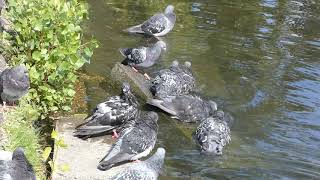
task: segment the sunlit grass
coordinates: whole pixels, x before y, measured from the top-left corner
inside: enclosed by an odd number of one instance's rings
[[[5,114],[6,119],[3,127],[6,133],[8,138],[8,142],[5,146],[5,150],[13,152],[12,151],[18,147],[24,148],[27,157],[30,163],[32,164],[37,176],[37,179],[45,179],[45,166],[41,159],[41,155],[42,149],[39,143],[39,135],[38,130],[33,127],[33,123],[37,115],[36,111],[29,105],[23,102],[21,102],[19,107]]]

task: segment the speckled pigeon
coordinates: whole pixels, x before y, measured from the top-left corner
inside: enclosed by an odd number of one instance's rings
[[[156,142],[158,129],[158,125],[157,122],[158,118],[158,114],[154,112],[143,112],[137,120],[135,124],[128,129],[125,130],[125,133],[122,134],[114,144],[109,152],[100,162],[97,169],[103,170],[107,170],[116,165],[123,162],[135,160],[138,160],[139,158],[147,156],[152,150]]]
[[[196,133],[196,139],[199,144],[201,148],[201,152],[206,154],[221,155],[223,150],[224,146],[226,146],[231,140],[230,130],[226,121],[224,121],[224,115],[223,111],[219,110],[220,111],[217,111],[216,115],[208,118],[202,122],[201,123],[197,128]]]
[[[163,36],[170,32],[173,28],[176,20],[176,16],[174,12],[174,6],[170,5],[168,5],[165,10],[164,13],[158,13],[154,15],[150,18],[141,24],[131,27],[125,30],[127,32],[132,33],[145,34],[151,36]]]
[[[28,71],[25,66],[21,65],[20,65],[10,69],[10,68],[5,69],[1,74],[0,77],[0,86],[1,98],[5,106],[6,102],[13,103],[27,93],[30,86]]]
[[[191,68],[191,63],[187,61],[182,65],[179,64],[178,61],[173,61],[171,67],[167,69],[163,69],[156,73],[156,75],[151,81],[151,85],[150,90],[151,92],[155,97],[160,99],[169,96],[175,96],[179,95],[188,94],[195,89],[195,78],[193,75]]]
[[[36,180],[36,177],[32,166],[28,161],[26,157],[22,148],[18,148],[13,152],[12,156],[12,160],[6,161],[0,160],[0,179],[3,180]]]
[[[144,161],[132,164],[127,168],[120,172],[120,173],[111,179],[115,180],[157,180],[158,177],[163,165],[165,156],[165,149],[163,148],[158,148],[155,154],[151,156],[151,157]]]
[[[125,82],[122,86],[122,94],[119,96],[113,96],[109,98],[104,102],[98,104],[92,115],[85,119],[85,122],[81,124],[76,127],[76,131],[74,132],[75,136],[85,139],[89,137],[104,135],[113,131],[116,138],[117,136],[116,130],[121,129],[124,124],[131,120],[135,119],[138,113],[138,108],[139,104],[136,98],[132,93],[129,84]]]
[[[153,45],[149,47],[143,47],[143,46],[135,48],[122,48],[119,50],[122,55],[126,58],[123,63],[132,67],[140,68],[146,68],[152,66],[159,58],[161,54],[162,50],[166,50],[166,43],[162,41],[159,41]]]
[[[179,121],[188,122],[199,122],[205,119],[214,114],[217,109],[217,104],[213,101],[207,101],[198,96],[188,94],[190,95],[170,96],[165,97],[167,98],[159,99],[150,99],[146,102],[149,104],[157,107],[170,114],[172,118],[175,118],[181,120]]]

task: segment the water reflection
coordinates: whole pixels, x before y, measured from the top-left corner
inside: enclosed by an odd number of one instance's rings
[[[100,48],[96,50],[91,64],[85,67],[86,73],[108,76],[113,64],[121,59],[118,48],[135,46],[147,43],[147,39],[137,36],[129,36],[121,32],[121,30],[144,20],[155,12],[160,11],[168,4],[175,4],[178,18],[176,28],[164,38],[169,47],[167,52],[154,68],[157,69],[169,65],[173,59],[186,60],[191,60],[196,75],[204,96],[215,99],[221,107],[232,114],[235,120],[231,129],[232,133],[232,140],[230,145],[226,147],[224,155],[219,157],[206,157],[200,156],[190,135],[196,125],[185,125],[168,118],[165,114],[161,114],[160,123],[159,145],[167,148],[166,167],[166,172],[160,179],[183,179],[198,178],[209,179],[213,178],[222,179],[257,179],[257,177],[264,179],[309,178],[316,178],[320,176],[320,120],[320,38],[320,3],[310,0],[297,1],[289,0],[282,1],[270,0],[223,0],[171,1],[125,0],[121,1],[111,0],[89,0],[91,21],[86,24],[87,35],[92,35],[101,43]],[[104,97],[106,93],[99,85],[93,82],[87,82],[88,97],[91,108]]]

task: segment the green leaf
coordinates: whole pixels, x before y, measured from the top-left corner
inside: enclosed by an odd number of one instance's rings
[[[57,139],[58,137],[58,133],[54,130],[52,130],[51,137],[53,139]]]
[[[68,96],[74,97],[72,96],[74,96],[76,92],[72,89],[68,89],[67,92]]]
[[[38,51],[34,51],[32,54],[32,58],[37,61],[39,61],[41,58],[41,53]]]
[[[62,109],[65,111],[70,111],[71,110],[70,106],[62,106]]]
[[[67,146],[64,141],[63,139],[60,139],[55,142],[58,147],[66,148]]]
[[[42,159],[43,161],[47,161],[47,160],[49,157],[52,150],[52,148],[50,147],[46,147],[44,151],[43,150]]]
[[[43,30],[42,29],[42,24],[37,24],[34,26],[34,30],[39,31]]]
[[[41,54],[44,55],[47,53],[47,49],[41,49]]]

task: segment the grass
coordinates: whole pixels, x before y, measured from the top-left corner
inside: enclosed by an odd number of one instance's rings
[[[39,118],[39,113],[30,105],[25,101],[22,100],[17,108],[10,111],[5,114],[5,122],[3,128],[8,138],[8,140],[5,146],[5,150],[9,151],[13,151],[16,147],[24,147],[26,155],[31,164],[32,164],[37,176],[37,179],[45,179],[45,163],[41,160],[42,154],[42,149],[39,143],[40,139],[38,130],[33,127],[33,122]]]

